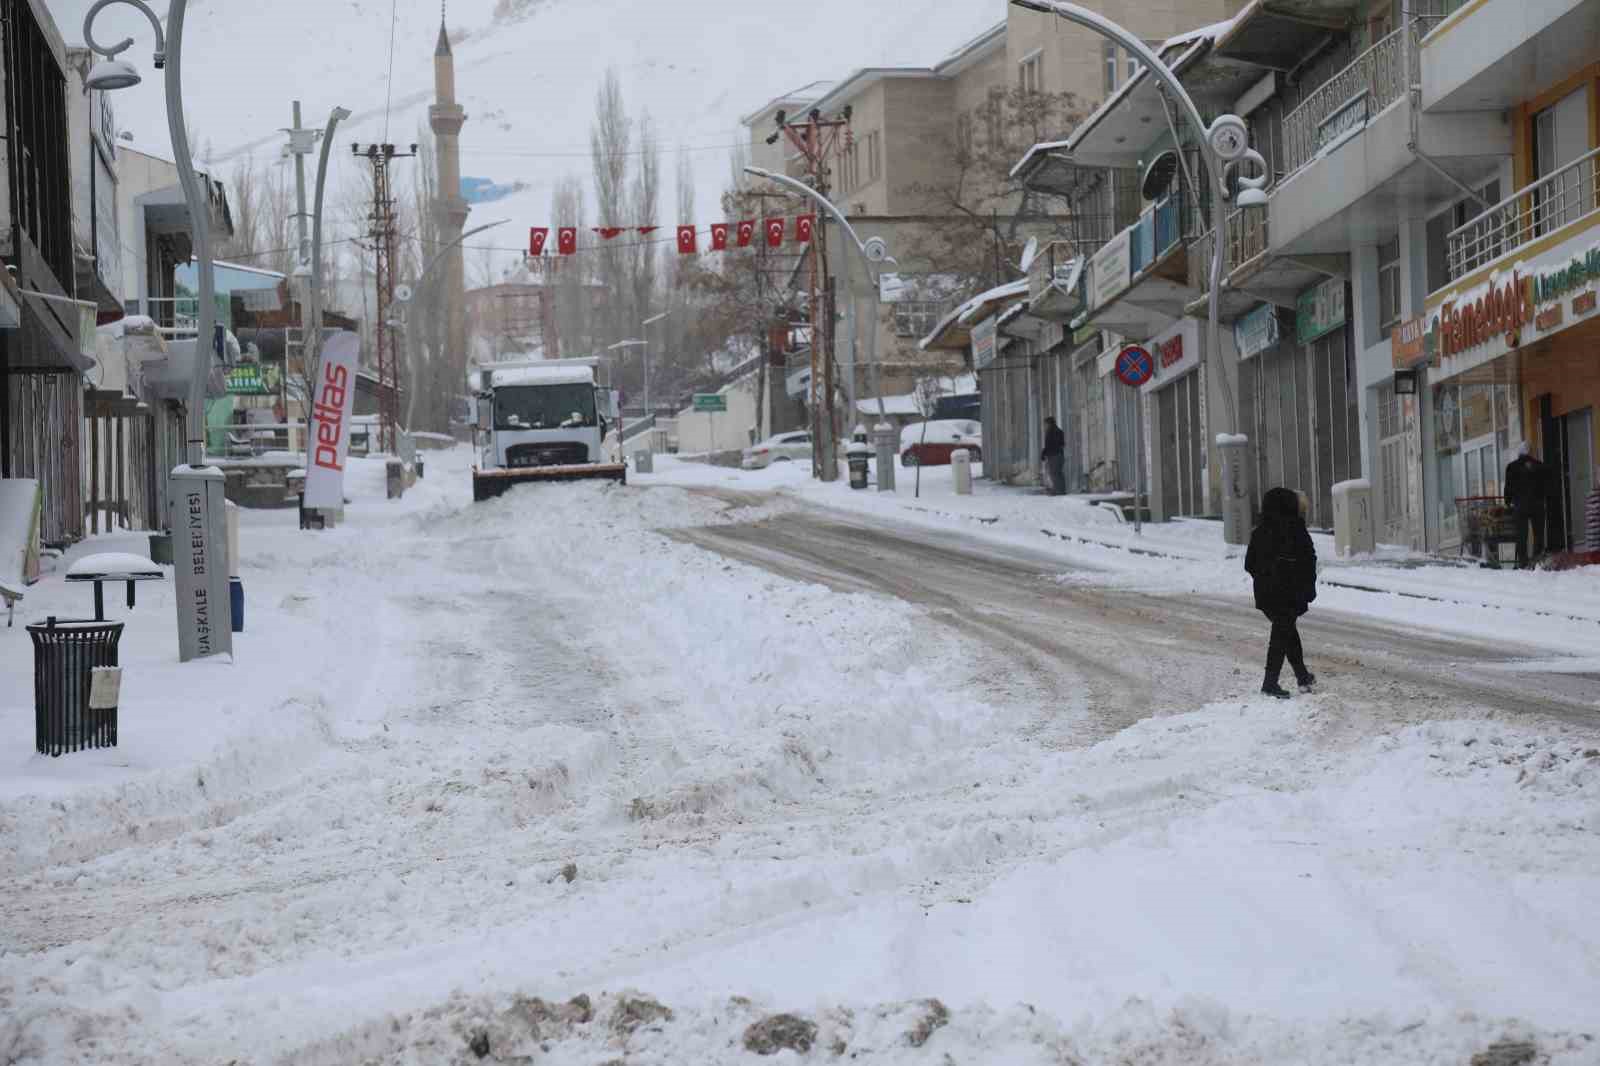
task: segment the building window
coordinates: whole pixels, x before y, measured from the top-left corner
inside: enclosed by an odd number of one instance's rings
[[[866,138],[867,143],[866,148],[868,171],[868,182],[875,181],[882,176],[881,143],[881,133],[873,130]]]
[[[1114,92],[1118,85],[1118,48],[1112,41],[1104,41],[1102,45],[1103,93],[1108,96]]]
[[[1387,339],[1401,318],[1401,272],[1399,236],[1378,247],[1378,279],[1379,331],[1382,338]]]
[[[897,336],[919,338],[928,336],[937,324],[941,315],[944,304],[936,301],[907,300],[892,304],[894,329]]]
[[[1041,71],[1042,67],[1042,52],[1037,50],[1019,63],[1019,88],[1025,93],[1038,93],[1042,91]]]
[[[1396,437],[1403,431],[1400,411],[1400,399],[1394,388],[1393,383],[1389,382],[1379,386],[1377,401],[1380,440]]]
[[[1003,146],[1003,90],[997,88],[990,91],[988,101],[983,105],[986,130],[987,144],[991,149]]]
[[[957,119],[956,136],[958,154],[970,159],[974,151],[974,133],[972,117],[970,114],[961,114]]]

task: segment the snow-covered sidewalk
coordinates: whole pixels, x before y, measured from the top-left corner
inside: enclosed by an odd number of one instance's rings
[[[865,514],[904,525],[960,530],[969,537],[1054,553],[1069,563],[1106,572],[1096,581],[1149,591],[1244,596],[1248,591],[1242,548],[1224,543],[1220,522],[1197,519],[1145,524],[1140,532],[1088,496],[1051,497],[1036,489],[1016,488],[978,479],[970,496],[956,495],[950,467],[924,468],[918,496],[915,469],[898,469],[895,493],[851,489],[843,478],[828,485],[811,479],[806,463],[785,463],[758,471],[730,470],[658,455],[655,473],[635,479],[641,484],[697,485],[781,493],[819,505]],[[1386,547],[1374,556],[1339,558],[1330,535],[1316,534],[1322,591],[1317,605],[1390,621],[1397,625],[1547,648],[1554,655],[1583,657],[1566,665],[1575,670],[1600,668],[1600,567],[1561,572],[1497,570]]]
[[[1600,1063],[1592,1005],[1599,1000],[1600,727],[1498,718],[1344,684],[1284,704],[1251,696],[1194,704],[1096,741],[1095,706],[1067,663],[1036,676],[1003,648],[974,641],[940,609],[778,577],[672,538],[672,530],[782,521],[812,496],[715,498],[662,483],[533,485],[473,506],[463,450],[429,457],[428,478],[402,501],[384,501],[379,470],[360,473],[348,524],[327,534],[298,532],[292,512],[246,516],[247,625],[236,662],[177,665],[171,600],[143,589],[127,635],[120,748],[51,760],[32,754],[26,636],[20,626],[1,637],[0,738],[0,1063],[745,1063],[780,1045],[779,1060],[924,1063],[1465,1063],[1495,1042],[1528,1040],[1551,1066]],[[1157,584],[1170,560],[910,510],[904,518],[1053,545],[1094,569],[1073,580]],[[59,586],[59,574],[31,590],[27,612],[80,611],[88,590]],[[781,474],[713,482],[728,488],[774,487]]]

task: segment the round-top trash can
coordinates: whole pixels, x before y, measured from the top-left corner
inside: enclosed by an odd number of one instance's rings
[[[847,447],[847,463],[849,471],[849,484],[852,489],[864,489],[868,487],[869,479],[869,461],[872,453],[866,442],[854,441]]]
[[[39,753],[54,756],[91,748],[114,747],[117,743],[117,709],[114,691],[108,708],[105,699],[92,699],[96,669],[118,667],[118,646],[124,624],[75,620],[59,620],[51,616],[46,623],[26,626],[34,646],[34,682],[36,721],[36,748]]]

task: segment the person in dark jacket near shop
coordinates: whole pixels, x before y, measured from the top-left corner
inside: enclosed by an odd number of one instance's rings
[[[1064,464],[1065,460],[1065,436],[1054,417],[1046,417],[1045,422],[1044,447],[1041,454],[1041,459],[1045,466],[1049,495],[1062,495],[1066,493]]]
[[[1523,569],[1530,564],[1529,530],[1532,529],[1532,554],[1537,556],[1544,548],[1546,499],[1547,490],[1545,465],[1531,456],[1528,443],[1524,442],[1518,444],[1517,458],[1506,467],[1504,478],[1504,501],[1511,510],[1516,530],[1516,566]]]
[[[1279,698],[1289,698],[1290,693],[1280,686],[1279,678],[1285,658],[1291,664],[1301,691],[1310,691],[1316,678],[1306,667],[1296,619],[1307,611],[1316,594],[1317,557],[1304,519],[1299,495],[1290,489],[1280,487],[1269,490],[1262,499],[1261,514],[1247,549],[1245,568],[1254,580],[1255,604],[1272,623],[1262,693]]]

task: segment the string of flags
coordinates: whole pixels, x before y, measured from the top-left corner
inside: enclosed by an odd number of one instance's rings
[[[735,223],[714,223],[709,226],[709,251],[727,251],[730,246],[747,249],[753,242],[759,225],[769,248],[780,248],[790,236],[790,220],[784,216],[759,220],[742,220]],[[698,254],[700,230],[693,224],[676,226],[676,243],[679,254]],[[578,227],[556,227],[556,252],[562,256],[578,253]],[[815,216],[808,214],[795,217],[792,221],[792,242],[800,244],[810,244],[814,230]],[[603,241],[610,241],[627,231],[647,237],[661,228],[657,226],[615,227],[589,227]],[[533,257],[542,257],[551,232],[551,227],[531,227],[528,253]]]

